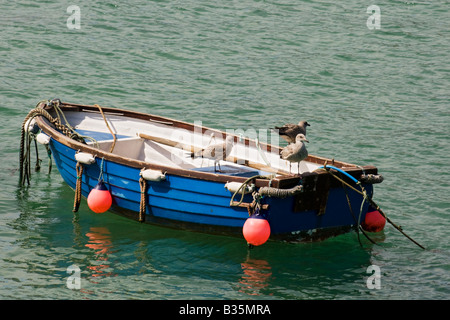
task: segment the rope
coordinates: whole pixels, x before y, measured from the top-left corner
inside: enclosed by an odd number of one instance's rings
[[[42,103],[46,101],[44,100],[38,103],[35,108],[31,110],[24,120],[21,127],[21,138],[19,160],[20,165],[19,182],[22,186],[24,184],[26,179],[28,186],[30,183],[30,175],[31,171],[30,164],[30,146],[33,133],[27,131],[30,129],[25,130],[25,126],[28,122],[28,120],[30,124],[33,118],[39,115],[50,116],[45,110],[36,108]],[[38,163],[36,167],[38,168]]]
[[[31,123],[32,119],[38,116],[41,116],[47,119],[50,123],[54,125],[56,129],[60,131],[67,136],[71,137],[73,139],[84,142],[82,138],[78,135],[74,135],[69,128],[62,124],[57,118],[53,118],[47,111],[43,109],[38,107],[41,103],[46,102],[48,105],[50,102],[43,100],[38,103],[35,108],[31,110],[25,118],[22,124],[21,129],[21,139],[19,160],[20,166],[20,182],[23,186],[26,180],[29,186],[30,174],[31,171],[30,166],[30,149],[31,139],[35,138],[33,133],[27,132],[29,128],[25,128],[28,122]],[[39,165],[36,166],[38,169]]]
[[[142,176],[139,180],[141,194],[140,203],[139,218],[139,222],[143,222],[145,221],[146,207],[146,197],[147,183],[146,181]]]
[[[88,136],[84,136],[75,131],[68,121],[60,107],[61,103],[59,99],[55,99],[51,100],[43,100],[37,103],[34,109],[31,109],[23,121],[21,128],[21,137],[19,157],[20,170],[19,173],[19,184],[24,185],[25,183],[30,184],[31,170],[30,157],[31,159],[31,141],[34,140],[36,152],[36,163],[35,170],[39,172],[40,166],[40,162],[36,140],[36,132],[29,132],[30,128],[25,128],[26,125],[29,125],[35,117],[43,117],[49,121],[55,128],[66,136],[76,141],[83,143],[85,143],[85,139],[90,140],[99,148],[98,142],[94,139]],[[45,109],[38,107],[43,103],[53,108],[56,114],[56,119]],[[111,148],[111,153],[115,145],[116,138],[108,124],[101,108],[97,105],[104,119],[114,138],[114,142]],[[52,169],[51,154],[50,148],[46,145],[47,152],[49,159],[49,175]],[[62,123],[63,120],[65,124]]]
[[[369,202],[386,220],[389,223],[396,229],[412,242],[421,248],[425,250],[425,248],[405,233],[400,226],[398,226],[391,220],[387,216],[375,202],[372,198],[368,196],[366,191],[365,189],[361,184],[361,182],[350,176],[356,183],[362,189],[360,190],[359,190],[355,188],[342,179],[331,172],[329,166],[328,168],[325,163],[323,167],[330,175],[345,185],[363,196],[365,200],[369,201]],[[349,176],[348,173],[346,173],[336,168],[339,172],[342,172]],[[334,167],[331,168],[335,169]]]
[[[24,129],[25,123],[22,124],[21,137],[21,141],[19,155],[20,170],[19,173],[19,182],[22,186],[23,182],[23,177],[24,171],[23,173],[24,159],[24,145],[25,131]]]
[[[385,178],[381,175],[367,174],[368,175],[364,174],[360,177],[361,182],[371,184],[381,183],[384,179]]]
[[[103,156],[100,164],[100,171],[98,179],[98,182],[103,181],[103,174],[104,162],[104,158]]]
[[[360,209],[360,213],[357,220],[353,211],[351,203],[345,184],[342,184],[344,190],[346,195],[347,203],[348,203],[350,212],[354,220],[357,225],[357,233],[358,241],[361,247],[362,247],[362,244],[360,238],[359,231],[372,243],[376,245],[378,245],[377,243],[370,238],[361,226],[360,221],[360,219],[362,212],[363,205],[365,201],[365,199],[363,199],[362,204]]]
[[[40,164],[42,160],[40,159],[39,158],[37,142],[34,133],[32,137],[34,141],[34,142],[36,158],[35,171],[36,172],[40,171]]]
[[[70,124],[65,116],[64,112],[62,111],[60,107],[60,103],[61,103],[59,99],[55,99],[49,102],[49,103],[54,109],[57,116],[57,120],[62,124],[61,118],[64,119],[65,125],[69,130],[70,134],[68,134],[64,133],[71,138],[84,143],[86,139],[89,140],[99,149],[99,145],[97,141],[94,138],[87,136],[79,134]]]
[[[113,132],[109,125],[101,107],[97,104],[93,105],[96,106],[99,110],[104,120],[106,125],[113,137],[113,142],[111,148],[109,152],[112,153],[113,150],[115,146],[116,142],[116,136]]]
[[[261,187],[258,192],[263,196],[275,197],[280,198],[284,198],[295,195],[302,192],[303,190],[303,186],[301,185],[297,185],[290,189],[281,189],[270,187]]]
[[[28,181],[28,185],[30,184],[29,181],[28,160],[28,155],[25,154],[29,151],[28,144],[28,139],[29,135],[27,134],[25,137],[25,126],[30,117],[30,113],[25,119],[22,124],[21,129],[21,140],[20,147],[19,160],[20,166],[19,179],[19,183],[24,185],[24,181],[26,177]],[[25,142],[27,145],[27,149],[25,152]]]
[[[248,213],[250,217],[257,209],[259,210],[261,209],[260,200],[265,196],[283,198],[297,194],[303,191],[303,186],[299,185],[289,189],[279,189],[271,187],[260,187],[259,192],[252,192],[253,200],[251,205],[247,207]],[[255,175],[245,180],[240,186],[234,193],[230,200],[230,206],[239,206],[242,204],[248,184],[255,179],[270,179],[269,186],[271,183],[272,175],[267,176],[259,175]],[[241,197],[239,201],[235,203],[234,198],[241,191]]]
[[[48,174],[50,174],[52,169],[52,153],[50,148],[49,145],[45,145],[45,147],[47,151],[48,159],[49,157],[48,164]]]
[[[255,175],[245,180],[240,186],[234,193],[230,200],[230,206],[239,206],[243,201],[245,193],[246,188],[250,181],[254,180],[255,179],[271,179],[272,177],[273,176],[269,176]],[[234,198],[242,189],[241,197],[240,201],[236,203],[234,202]]]
[[[27,133],[25,138],[26,140],[25,142],[21,143],[21,153],[22,151],[21,161],[20,176],[21,182],[26,180],[28,185],[30,184],[31,169],[30,166],[30,138],[31,138],[29,133]],[[23,144],[27,145],[26,146],[25,152]]]
[[[76,187],[75,192],[75,196],[73,210],[71,211],[76,212],[78,211],[81,199],[81,190],[82,180],[83,166],[81,163],[77,162],[76,168],[77,176]]]
[[[38,103],[35,108],[28,113],[23,122],[21,128],[21,138],[19,159],[20,167],[20,172],[19,183],[24,186],[25,180],[29,186],[30,182],[30,174],[31,170],[30,165],[30,149],[31,139],[35,139],[35,134],[30,132],[26,132],[30,129],[24,127],[36,117],[40,116],[46,119],[58,130],[70,138],[80,142],[85,143],[84,139],[88,139],[99,145],[93,138],[81,135],[74,130],[70,125],[59,106],[61,102],[57,99],[52,100],[43,100]],[[56,118],[53,117],[44,109],[38,106],[45,102],[49,106],[53,107],[57,116]],[[46,145],[49,158],[49,174],[51,170],[51,150]],[[39,170],[40,159],[37,160],[36,169]],[[60,118],[63,118],[65,122],[63,125]],[[36,147],[36,156],[37,154],[37,145]]]

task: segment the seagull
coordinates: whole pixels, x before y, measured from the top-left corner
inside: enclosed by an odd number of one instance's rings
[[[306,138],[304,134],[298,134],[295,139],[295,143],[290,144],[281,150],[280,154],[281,158],[290,162],[289,166],[290,168],[290,174],[291,172],[291,163],[293,162],[297,162],[298,164],[298,174],[299,172],[299,166],[301,161],[305,159],[308,156],[308,152],[305,145],[303,141],[308,142],[309,142]]]
[[[297,124],[286,124],[280,127],[275,127],[274,129],[278,130],[278,134],[285,140],[289,143],[294,143],[297,135],[302,134],[306,136],[306,127],[311,125],[306,121],[301,121]]]
[[[200,157],[214,160],[214,169],[217,173],[216,166],[217,163],[219,167],[219,171],[221,171],[220,164],[220,160],[224,160],[228,157],[231,152],[234,142],[234,136],[227,136],[226,140],[223,142],[207,146],[207,147],[199,151],[191,153],[191,157],[194,158]]]

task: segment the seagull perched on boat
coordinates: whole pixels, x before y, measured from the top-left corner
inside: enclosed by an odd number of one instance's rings
[[[290,162],[289,166],[290,172],[291,174],[291,166],[292,162],[297,162],[298,164],[298,174],[299,172],[299,166],[301,161],[305,159],[308,155],[308,152],[304,143],[305,140],[305,142],[309,142],[303,133],[297,135],[295,139],[295,143],[290,144],[281,150],[280,154],[281,158]]]
[[[220,164],[220,160],[224,160],[228,157],[231,152],[234,142],[234,136],[227,136],[226,141],[219,143],[210,145],[203,149],[199,151],[191,153],[191,157],[194,158],[200,157],[214,160],[214,169],[216,172],[216,163],[219,167],[219,171],[221,171]]]
[[[277,131],[280,136],[289,143],[294,143],[298,134],[302,134],[306,137],[306,127],[311,125],[306,121],[302,120],[297,124],[286,124],[280,127],[276,127],[271,130]]]

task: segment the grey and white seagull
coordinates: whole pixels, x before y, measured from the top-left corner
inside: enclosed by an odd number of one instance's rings
[[[291,174],[291,164],[297,162],[298,164],[298,174],[299,172],[299,166],[301,161],[307,158],[308,154],[304,141],[309,142],[306,138],[304,134],[298,134],[295,139],[295,143],[290,144],[281,150],[280,155],[281,158],[290,162],[289,167],[289,171]]]
[[[203,149],[195,152],[191,152],[191,157],[194,158],[200,157],[214,160],[214,169],[216,172],[216,163],[219,167],[219,171],[221,171],[220,164],[220,160],[224,160],[228,157],[231,152],[232,148],[234,144],[234,136],[227,136],[226,140],[223,142],[210,145]]]
[[[297,124],[286,124],[280,127],[276,127],[271,130],[277,131],[280,136],[289,143],[294,143],[297,135],[302,134],[306,136],[306,127],[311,125],[306,121],[302,120]]]

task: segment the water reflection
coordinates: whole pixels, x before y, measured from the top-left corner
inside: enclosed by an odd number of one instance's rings
[[[241,263],[243,274],[239,282],[239,292],[245,293],[249,295],[260,295],[262,290],[269,286],[269,282],[272,277],[272,269],[270,265],[266,260],[260,259],[253,259],[248,256],[245,262]]]
[[[104,277],[117,276],[114,272],[109,271],[110,269],[110,264],[108,260],[108,256],[112,251],[112,244],[110,231],[105,227],[91,227],[89,232],[85,234],[89,239],[87,244],[85,246],[95,251],[96,257],[95,264],[88,266],[87,268],[92,271],[91,277]]]

